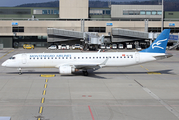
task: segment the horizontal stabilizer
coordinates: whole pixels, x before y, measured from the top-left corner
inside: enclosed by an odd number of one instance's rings
[[[166,54],[162,55],[154,56],[154,58],[156,58],[158,60],[168,58],[174,56],[171,54]]]

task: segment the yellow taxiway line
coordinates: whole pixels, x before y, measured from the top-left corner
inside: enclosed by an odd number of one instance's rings
[[[44,96],[46,94],[46,90],[44,90],[43,93]]]
[[[45,99],[46,98],[42,98],[41,103],[44,103]]]
[[[45,83],[44,88],[47,88],[47,84],[46,85]]]
[[[41,114],[43,109],[42,105],[39,110],[40,115]]]
[[[11,50],[11,51],[7,53],[1,57],[0,58],[1,59],[10,53],[14,51],[15,50]]]

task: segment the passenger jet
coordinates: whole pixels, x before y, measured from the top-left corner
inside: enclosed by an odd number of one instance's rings
[[[167,58],[173,56],[170,54],[166,54],[166,48],[170,31],[170,29],[165,29],[152,44],[149,48],[143,50],[138,52],[106,52],[86,53],[27,53],[17,54],[13,56],[7,60],[3,63],[2,62],[2,66],[6,67],[17,68],[19,69],[19,74],[22,74],[21,71],[22,68],[58,68],[61,75],[64,75],[71,74],[77,71],[82,71],[85,76],[89,75],[88,74],[87,70],[91,69],[96,70],[100,68],[107,67],[111,67],[115,66],[116,67],[120,67],[134,65],[143,63],[162,59]]]

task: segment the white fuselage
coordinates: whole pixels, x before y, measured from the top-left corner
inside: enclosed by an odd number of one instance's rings
[[[99,53],[27,53],[14,55],[15,59],[9,59],[5,61],[2,65],[3,66],[9,67],[26,68],[30,67],[43,68],[60,68],[58,67],[64,64],[72,65],[77,64],[97,64],[97,65],[102,63],[107,59],[108,59],[104,66],[104,67],[113,66],[128,66],[142,63],[157,60],[154,56],[165,55],[165,53],[152,53],[132,52],[101,52]]]

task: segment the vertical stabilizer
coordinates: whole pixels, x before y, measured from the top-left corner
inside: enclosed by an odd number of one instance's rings
[[[167,29],[163,30],[163,31],[152,44],[150,47],[144,50],[140,51],[141,52],[157,53],[165,53],[167,44],[168,42],[169,35],[170,33],[170,29]]]

